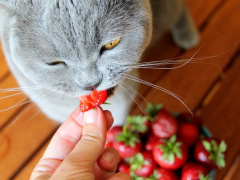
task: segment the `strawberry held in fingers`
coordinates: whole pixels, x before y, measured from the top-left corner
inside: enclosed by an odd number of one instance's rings
[[[219,169],[225,167],[225,155],[227,148],[227,147],[226,143],[215,138],[205,138],[201,140],[196,143],[194,151],[194,156],[197,161],[206,165],[210,168],[213,169]]]
[[[108,94],[107,90],[101,91],[94,90],[91,94],[79,97],[80,105],[80,110],[81,112],[85,112],[90,110],[97,106],[98,106],[102,104],[106,101]]]
[[[155,135],[156,136],[160,138],[169,138],[175,134],[176,134],[178,129],[178,125],[176,120],[173,115],[172,115],[164,109],[161,109],[157,115],[156,116],[154,122],[152,126],[152,131]]]
[[[186,145],[184,145],[181,141],[177,140],[176,134],[169,139],[168,140],[162,139],[157,142],[153,150],[153,155],[155,160],[161,167],[172,170],[175,170],[179,168],[186,162],[188,154],[188,150]]]
[[[115,141],[113,142],[113,146],[119,153],[120,157],[124,159],[125,158],[132,157],[139,152],[140,152],[142,145],[142,144],[138,135],[133,133],[129,131],[127,131],[127,127],[125,125],[123,128],[123,132],[117,136]]]
[[[210,179],[207,175],[208,173],[208,169],[204,166],[200,164],[191,162],[186,164],[185,164],[182,170],[181,180],[210,180]]]
[[[129,163],[131,168],[130,167],[131,172],[137,175],[137,176],[144,177],[150,177],[154,170],[156,165],[155,161],[154,161],[152,153],[147,151],[145,151],[140,153],[139,153],[135,155],[135,156],[130,159]]]
[[[155,170],[151,177],[148,179],[146,180],[176,180],[180,179],[178,177],[173,171],[161,168],[160,168],[156,170]]]

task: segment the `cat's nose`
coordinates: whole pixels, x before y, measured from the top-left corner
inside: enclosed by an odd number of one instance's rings
[[[83,89],[86,90],[92,90],[92,91],[96,89],[100,84],[102,82],[98,82],[98,83],[92,86],[90,85],[91,86],[87,86]]]

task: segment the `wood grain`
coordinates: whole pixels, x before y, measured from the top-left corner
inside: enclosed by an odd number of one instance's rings
[[[0,170],[2,179],[10,179],[12,175],[16,173],[22,166],[34,153],[49,137],[53,132],[57,129],[58,125],[57,123],[50,120],[44,115],[40,113],[35,116],[33,115],[40,110],[35,106],[30,106],[33,104],[29,104],[26,108],[31,107],[32,108],[22,114],[18,121],[9,127],[4,129],[0,134],[0,144],[4,144],[4,149],[1,150],[0,159]],[[28,119],[33,116],[35,118]]]
[[[4,79],[5,75],[9,72],[9,70],[8,66],[5,60],[5,58],[3,52],[4,51],[0,51],[0,83],[3,77]],[[0,49],[2,49],[1,42],[0,44]]]
[[[217,179],[222,180],[228,169],[234,161],[240,151],[240,144],[239,146],[240,138],[239,134],[240,124],[239,118],[240,116],[240,111],[239,107],[240,101],[239,91],[240,87],[240,75],[239,71],[240,67],[240,55],[233,65],[226,74],[226,78],[223,80],[221,88],[219,90],[208,105],[203,109],[202,114],[203,119],[204,123],[215,136],[225,140],[228,146],[228,152],[226,157],[227,167],[221,170],[218,174]]]
[[[161,77],[159,79],[155,84],[168,90],[172,91],[186,99],[187,101],[186,103],[191,110],[195,110],[204,97],[210,90],[213,84],[217,79],[220,73],[219,68],[215,66],[203,64],[190,64],[178,69],[170,70]],[[209,41],[200,51],[196,57],[208,57],[214,55],[220,54],[232,48],[236,42],[240,39],[240,23],[236,23],[235,17],[240,17],[240,12],[238,7],[240,6],[240,1],[236,0],[229,0],[212,18],[208,20],[208,24],[202,33],[202,43]],[[167,108],[172,111],[186,111],[186,107],[185,107],[179,102],[175,99],[158,90],[152,88],[145,97],[149,101],[155,103],[163,102]],[[208,60],[207,62],[218,64],[224,69],[238,50],[240,44],[238,44],[228,53],[221,57],[215,58],[212,61]],[[200,48],[198,47],[190,51],[186,52],[186,54],[194,54]],[[136,108],[133,112],[133,114],[137,114],[141,113],[140,109]],[[146,103],[142,100],[141,104],[145,105]],[[218,36],[215,32],[219,32]],[[223,27],[222,22],[225,22]]]
[[[174,58],[181,55],[183,51],[175,45],[169,32],[166,32],[166,33],[163,37],[159,42],[158,44],[153,47],[150,47],[144,54],[142,60],[142,62],[146,62],[157,61]],[[199,28],[205,23],[210,15],[214,10],[219,5],[221,4],[222,0],[200,0],[202,1],[196,0],[187,0],[186,3],[189,8],[190,13],[193,15],[194,22],[197,26]],[[149,82],[154,83],[167,71],[164,70],[163,70],[140,69],[140,78],[144,80]],[[140,87],[138,91],[141,95],[145,95],[150,89],[150,87],[145,85],[140,85]],[[139,102],[141,98],[139,95],[136,100]],[[202,11],[202,8],[204,8],[204,11]]]
[[[24,180],[29,179],[29,176],[30,178],[32,172],[36,165],[37,164],[44,153],[47,147],[50,142],[49,140],[47,143],[45,143],[44,147],[43,145],[39,152],[37,152],[37,153],[27,164],[20,172],[19,175],[18,173],[14,179],[15,180]]]
[[[23,102],[27,101],[28,98],[27,97],[25,94],[22,94],[4,99],[0,99],[0,110],[1,111],[5,109],[7,109],[13,106],[21,101]],[[10,123],[10,118],[23,106],[20,106],[13,108],[4,112],[0,112],[0,130],[9,120]],[[18,87],[18,85],[13,75],[8,75],[0,84],[0,90],[1,89],[5,89]],[[1,90],[0,91],[0,98],[2,98],[6,96],[12,95],[16,93],[21,93],[21,91],[15,92],[6,93],[2,93]]]

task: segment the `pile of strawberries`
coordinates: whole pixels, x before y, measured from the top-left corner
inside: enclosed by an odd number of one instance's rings
[[[172,114],[165,109],[162,105],[155,105],[149,104],[146,109],[148,116],[138,116],[128,117],[126,123],[123,127],[119,126],[114,127],[108,132],[106,147],[113,147],[119,152],[121,159],[118,167],[118,171],[127,173],[131,176],[133,180],[206,180],[210,180],[209,172],[213,169],[219,169],[225,166],[226,143],[217,138],[207,137],[202,131],[202,123],[200,118],[189,114]]]

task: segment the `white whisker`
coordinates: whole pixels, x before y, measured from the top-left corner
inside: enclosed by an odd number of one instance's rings
[[[181,100],[179,96],[173,93],[172,92],[158,86],[154,85],[153,84],[139,79],[135,77],[134,78],[124,77],[124,78],[132,80],[137,82],[141,82],[140,83],[148,85],[154,88],[162,91],[174,97],[182,103],[192,115],[193,113],[190,109],[183,101],[184,100]]]
[[[142,108],[137,102],[125,88],[120,84],[119,85],[131,98],[137,105],[141,110],[144,114],[144,115],[148,117],[148,116]]]
[[[150,103],[145,99],[147,98],[145,98],[138,92],[126,84],[127,83],[121,82],[122,83],[126,86],[131,89],[139,95],[146,103],[150,105]]]

